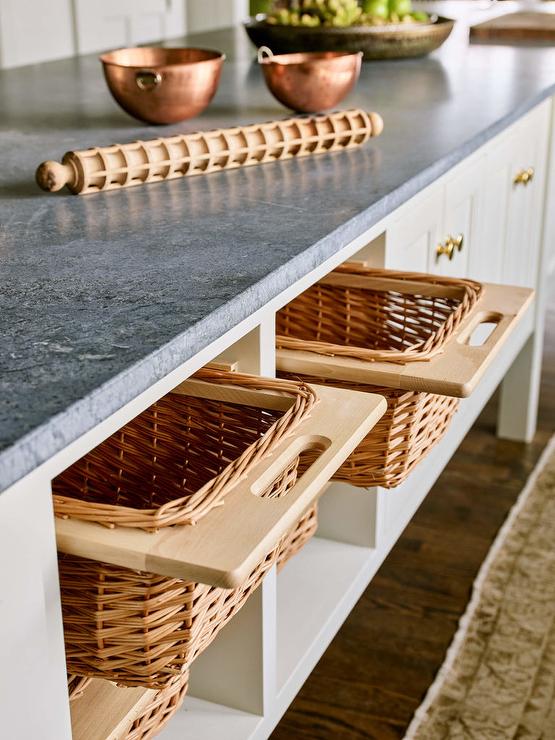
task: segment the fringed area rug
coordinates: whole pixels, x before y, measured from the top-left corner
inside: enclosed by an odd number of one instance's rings
[[[418,709],[404,740],[555,740],[555,437],[553,437],[526,486],[499,533],[474,583],[473,594],[445,660],[423,703]]]

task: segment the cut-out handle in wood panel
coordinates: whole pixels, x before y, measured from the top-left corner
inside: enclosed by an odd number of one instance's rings
[[[314,503],[333,474],[386,411],[386,401],[382,396],[317,386],[320,399],[307,419],[295,429],[295,433],[281,441],[270,458],[260,461],[226,498],[224,504],[213,511],[194,526],[174,526],[152,533],[131,529],[108,529],[97,524],[74,520],[56,519],[57,546],[60,551],[135,569],[191,580],[226,588],[234,588],[242,583],[253,569],[295,525],[307,509]],[[315,446],[322,452],[286,495],[280,498],[262,498],[256,495],[260,480],[279,473],[295,454]],[[237,402],[251,403],[257,399],[262,407],[284,401],[280,396],[246,391],[236,397]],[[201,385],[210,386],[193,380],[181,385],[184,393],[201,392]]]
[[[280,349],[276,350],[276,363],[279,370],[307,375],[338,379],[402,389],[420,391],[462,398],[470,395],[504,344],[533,303],[534,290],[527,288],[485,284],[482,294],[473,309],[445,345],[442,353],[426,361],[402,364],[383,362],[369,362],[347,357],[330,357],[311,352]],[[483,344],[472,346],[467,341],[478,324],[492,321],[498,324]],[[387,289],[386,280],[383,289]]]

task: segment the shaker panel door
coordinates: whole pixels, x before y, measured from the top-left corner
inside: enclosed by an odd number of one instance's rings
[[[539,251],[543,222],[543,204],[545,185],[549,112],[549,108],[543,105],[531,112],[518,126],[518,137],[510,158],[509,191],[505,247],[503,259],[503,270],[502,279],[504,283],[526,286],[535,286],[538,279]]]
[[[442,211],[442,188],[432,185],[424,196],[420,195],[399,209],[398,216],[387,231],[385,267],[389,269],[422,272],[426,272],[428,264],[428,254],[435,246],[439,237]]]
[[[479,242],[481,210],[482,184],[484,157],[459,166],[454,177],[448,180],[445,185],[443,217],[443,225],[438,242],[434,244],[429,252],[428,272],[446,276],[463,277],[468,274],[469,254],[472,250],[481,248]]]
[[[115,2],[111,0],[75,0],[75,21],[78,53],[82,54],[121,47],[138,45],[183,35],[185,28],[183,0],[119,0]]]

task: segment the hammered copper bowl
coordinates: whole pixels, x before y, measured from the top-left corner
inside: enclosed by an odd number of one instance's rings
[[[121,49],[100,56],[108,86],[113,97],[126,112],[139,120],[153,124],[169,124],[189,119],[199,114],[208,106],[218,87],[225,55],[217,51],[193,48],[138,47]]]
[[[361,67],[362,52],[309,52],[274,55],[266,46],[258,50],[258,59],[268,87],[273,96],[286,107],[298,112],[313,113],[333,108],[349,93],[358,79]]]

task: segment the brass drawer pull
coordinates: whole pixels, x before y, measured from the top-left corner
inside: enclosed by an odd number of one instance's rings
[[[464,243],[464,234],[460,234],[455,237],[449,235],[444,243],[440,243],[436,248],[436,263],[442,255],[446,255],[450,261],[452,260],[456,251],[462,251]]]
[[[513,179],[513,183],[515,186],[520,184],[525,186],[531,182],[534,177],[535,171],[533,167],[529,167],[528,169],[519,170]]]

